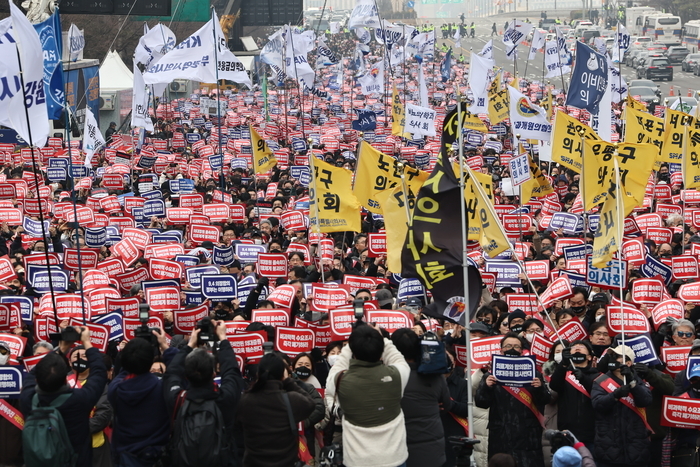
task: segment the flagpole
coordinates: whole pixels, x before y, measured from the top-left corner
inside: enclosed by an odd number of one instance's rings
[[[624,222],[622,196],[620,171],[618,159],[619,155],[618,147],[618,143],[614,143],[614,152],[613,157],[616,182],[616,197],[617,219],[617,226],[618,265],[622,270],[622,247],[621,249]],[[619,281],[619,289],[621,332],[621,342],[624,347],[625,344],[625,330],[624,307],[624,283],[626,278],[621,277]],[[627,384],[627,378],[623,375],[624,384]],[[624,365],[624,356],[623,363]]]
[[[298,72],[295,57],[295,52],[293,38],[294,33],[292,29],[291,25],[288,25],[288,34],[290,38],[292,49],[292,59],[294,67],[295,73],[296,78],[297,76],[297,87],[298,91],[299,103],[301,118],[301,128],[302,134],[304,138],[306,137],[305,128],[305,123],[303,102],[301,86],[298,82]],[[285,59],[287,52],[285,47]]]
[[[309,160],[312,189],[313,189],[313,201],[310,196],[310,202],[313,202],[316,207],[316,211],[315,215],[316,221],[316,233],[321,234],[320,223],[320,212],[318,202],[315,169],[315,157],[311,151],[309,151],[310,156]],[[320,238],[317,247],[319,258],[319,264],[321,272],[322,282],[325,283],[325,274],[322,261],[323,261],[320,245]],[[308,139],[309,146],[311,146],[312,138]]]
[[[214,47],[215,72],[217,95],[217,118],[218,136],[217,140],[218,150],[218,154],[222,156],[222,163],[220,171],[220,187],[223,194],[226,190],[226,186],[223,169],[223,155],[221,145],[222,138],[220,106],[220,95],[218,65],[218,57],[217,50],[219,46],[218,39],[216,35],[216,26],[214,23],[215,15],[215,11],[212,5],[212,12],[211,16]],[[155,102],[155,95],[154,97],[154,104]]]
[[[23,72],[22,61],[19,49],[16,43],[16,49],[18,62],[20,81],[22,88],[25,118],[26,118],[29,141],[28,140],[31,155],[32,165],[32,170],[37,192],[37,201],[43,239],[45,246],[45,257],[48,274],[48,280],[55,321],[57,329],[60,330],[60,323],[57,315],[55,293],[53,285],[52,273],[46,231],[44,223],[44,216],[39,193],[39,184],[37,172],[39,169],[36,160],[35,151],[31,129],[31,124],[28,109],[26,105],[26,96],[27,88],[25,85]],[[70,156],[70,147],[69,149],[69,158]]]
[[[585,189],[585,130],[581,129],[579,132],[581,148],[581,164],[582,164],[580,177],[579,190],[581,194],[582,200],[583,210],[582,214],[583,222],[583,231],[584,245],[586,242],[586,234],[588,230],[588,224],[586,204]]]
[[[462,246],[462,258],[464,302],[467,309],[466,316],[469,317],[471,313],[469,293],[467,243],[468,233],[468,219],[466,213],[465,186],[464,167],[464,144],[463,146],[462,115],[463,98],[458,92],[457,96],[458,142],[459,146],[458,151],[459,157],[460,179],[459,187],[460,191],[460,209],[462,230],[461,234]],[[469,438],[474,438],[473,407],[473,387],[471,382],[472,372],[470,343],[471,339],[471,334],[469,326],[469,318],[466,318],[464,327],[466,340],[467,357],[465,378],[467,383],[468,422]],[[479,184],[478,180],[472,179],[473,184]]]
[[[522,183],[518,185],[518,201],[519,207],[518,212],[519,234],[519,238],[521,242],[523,241],[522,218],[522,208],[523,204],[522,199]],[[517,153],[519,153],[520,140],[521,136],[520,134],[516,134],[514,140],[513,157],[516,157]],[[511,180],[513,180],[512,175],[511,173]],[[528,171],[530,170],[528,164]]]

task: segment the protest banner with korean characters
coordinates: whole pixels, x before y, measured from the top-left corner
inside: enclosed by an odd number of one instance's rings
[[[672,318],[676,320],[684,319],[685,313],[685,309],[684,304],[681,300],[675,299],[668,300],[665,300],[657,305],[651,310],[652,318],[655,327],[658,331],[660,325],[666,322],[667,318]]]
[[[383,233],[369,233],[367,238],[368,252],[368,257],[379,257],[387,253],[386,246],[386,233],[382,232]]]
[[[185,276],[191,287],[197,288],[201,288],[201,277],[204,275],[216,275],[220,273],[218,266],[208,265],[204,266],[200,266],[190,267],[185,270]]]
[[[536,366],[535,359],[531,356],[526,356],[516,357],[497,354],[493,354],[492,361],[491,372],[498,382],[506,386],[511,386],[520,387],[530,385],[536,376]]]
[[[663,396],[660,425],[669,427],[700,430],[700,400],[690,398]]]
[[[589,336],[586,330],[577,318],[573,318],[571,320],[559,328],[558,332],[562,339],[572,342],[576,340],[584,340]]]
[[[0,398],[10,398],[19,396],[22,388],[23,380],[23,373],[20,367],[14,366],[2,366],[0,369]],[[0,411],[5,412],[8,410],[8,406],[2,404],[0,407]],[[15,416],[19,416],[23,426],[24,420],[18,412]],[[14,365],[19,365],[16,361],[11,364]],[[3,416],[7,416],[4,413]]]
[[[654,366],[661,363],[657,355],[653,344],[649,335],[647,334],[643,334],[628,338],[625,340],[625,345],[629,346],[633,351],[635,355],[634,363],[643,363],[652,366]]]
[[[99,252],[96,250],[85,248],[84,247],[80,249],[80,256],[78,256],[78,250],[74,248],[64,248],[64,252],[63,263],[66,269],[73,271],[76,271],[82,267],[84,269],[92,269],[97,267],[99,256]]]
[[[692,346],[668,346],[664,347],[661,347],[661,360],[665,363],[666,367],[664,371],[672,375],[674,375],[682,371],[686,368],[689,354]]]
[[[174,325],[176,331],[181,334],[188,335],[192,332],[201,320],[209,315],[209,306],[205,304],[198,307],[189,309],[176,309],[173,311]]]
[[[10,350],[10,354],[9,365],[19,365],[19,357],[23,355],[24,351],[27,341],[27,337],[20,336],[10,333],[0,333],[0,341],[4,342],[9,346]]]
[[[291,308],[294,299],[296,294],[296,289],[294,285],[285,284],[277,287],[268,295],[267,299],[275,303],[278,307],[287,309]]]
[[[685,255],[672,257],[672,272],[674,280],[695,279],[699,278],[698,261],[695,256]]]
[[[235,254],[239,259],[241,263],[254,263],[257,261],[259,253],[266,253],[267,249],[265,245],[255,245],[238,243],[234,245]]]
[[[180,305],[180,287],[165,286],[159,287],[149,288],[145,290],[145,296],[146,302],[153,311],[163,312],[177,310]]]
[[[533,338],[531,343],[530,354],[535,356],[536,362],[541,365],[548,361],[551,353],[551,350],[554,345],[554,343],[545,337],[537,333],[533,333]]]
[[[505,295],[505,300],[510,310],[520,309],[529,316],[535,315],[540,309],[537,299],[537,294],[515,293],[510,293]]]
[[[647,318],[641,311],[631,306],[625,305],[621,311],[619,305],[613,305],[606,306],[606,312],[608,328],[612,335],[620,334],[624,331],[625,335],[635,334],[642,334],[650,332],[650,326]],[[624,324],[622,317],[624,312]]]
[[[549,260],[538,260],[536,261],[528,261],[524,263],[527,274],[531,280],[549,280],[550,264]]]
[[[311,303],[311,309],[315,311],[328,312],[336,307],[341,307],[347,305],[349,298],[349,294],[346,289],[325,287],[318,287],[314,286],[313,291],[313,299]]]
[[[314,348],[315,339],[314,330],[295,327],[277,326],[275,334],[275,349],[284,353],[293,358],[295,356],[300,353],[309,352]]]
[[[628,270],[627,262],[613,259],[607,267],[603,268],[595,268],[592,263],[592,255],[587,257],[588,264],[586,276],[586,281],[589,285],[596,286],[607,289],[619,289],[622,281],[622,288],[627,288]]]
[[[149,260],[149,272],[151,279],[157,280],[164,279],[175,279],[179,280],[183,277],[184,265],[181,263],[175,261],[153,258]]]
[[[288,274],[288,261],[286,255],[282,253],[259,253],[257,261],[257,271],[261,276],[269,278],[287,278]]]
[[[382,328],[387,330],[391,335],[396,329],[406,328],[410,328],[413,326],[413,322],[406,312],[395,310],[387,310],[379,309],[377,310],[369,310],[365,311],[365,320],[370,323],[375,323]]]
[[[258,363],[264,354],[263,345],[266,339],[261,332],[246,332],[231,335],[227,334],[227,339],[230,343],[236,355],[241,355],[245,357],[247,363],[252,364]]]
[[[198,245],[205,241],[210,241],[214,243],[218,243],[221,232],[220,227],[216,226],[208,225],[190,225],[189,230],[189,238],[193,243]]]
[[[470,354],[474,368],[481,368],[485,365],[491,362],[491,358],[494,353],[500,353],[502,336],[492,336],[483,338],[470,340],[471,351]]]
[[[237,283],[235,275],[223,274],[216,274],[214,275],[204,275],[200,276],[202,295],[205,297],[215,301],[231,300],[237,298]]]
[[[261,322],[267,325],[276,327],[279,326],[289,326],[290,322],[290,314],[288,311],[281,309],[254,309],[251,313],[251,321],[256,322]]]
[[[98,317],[93,319],[94,324],[100,324],[104,325],[109,328],[109,341],[118,340],[122,338],[124,334],[123,325],[123,318],[121,314],[117,312],[113,312]]]
[[[353,309],[343,308],[335,308],[330,310],[329,315],[329,319],[331,330],[332,340],[344,340],[348,339],[352,331],[352,324],[356,321]]]
[[[665,286],[662,280],[656,279],[637,279],[632,283],[631,294],[632,301],[636,304],[654,305],[662,301],[665,291]]]

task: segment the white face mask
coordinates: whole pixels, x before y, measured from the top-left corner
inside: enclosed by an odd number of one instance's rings
[[[534,337],[534,333],[526,333],[525,336],[524,336],[527,341],[531,343],[532,342]]]
[[[561,363],[562,359],[562,354],[560,353],[558,353],[554,355],[554,361],[557,363]]]
[[[596,316],[595,321],[596,319],[596,322],[600,321],[606,316],[604,315],[600,315]]]
[[[5,355],[0,355],[0,365],[5,365],[7,364],[10,357],[10,355],[9,353]]]
[[[330,366],[333,366],[336,362],[339,356],[340,355],[336,354],[334,355],[329,355],[327,359],[328,362]]]

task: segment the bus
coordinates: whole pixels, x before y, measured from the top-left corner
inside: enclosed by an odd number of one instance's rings
[[[700,37],[700,20],[693,20],[687,22],[684,26],[684,31],[682,39],[682,44],[689,48],[691,50],[697,50],[700,45],[699,41]]]
[[[658,41],[667,44],[675,44],[681,42],[682,23],[680,17],[669,14],[662,13],[645,17],[643,35],[655,38]]]

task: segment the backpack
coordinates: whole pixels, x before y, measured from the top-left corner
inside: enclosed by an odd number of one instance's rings
[[[187,401],[184,390],[178,398],[178,402],[183,401],[175,421],[170,450],[172,465],[178,467],[192,467],[229,465],[231,457],[225,427],[224,418],[214,399]]]
[[[72,393],[60,395],[47,406],[40,408],[38,395],[34,394],[32,401],[32,410],[26,420],[22,434],[22,438],[24,457],[26,467],[73,467],[77,461],[77,456],[69,439],[63,418],[58,408],[70,398]]]
[[[444,343],[438,339],[434,333],[429,331],[424,334],[421,343],[421,361],[417,371],[422,375],[444,374],[448,372],[447,358]]]

